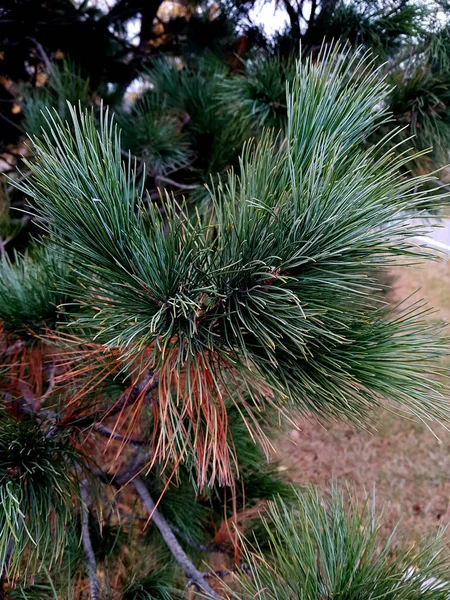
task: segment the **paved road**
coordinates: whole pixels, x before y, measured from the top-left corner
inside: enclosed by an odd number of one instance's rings
[[[436,248],[449,253],[450,254],[450,218],[441,218],[431,217],[429,218],[414,218],[409,221],[411,224],[423,226],[427,231],[426,235],[415,238],[421,243],[425,243],[431,247]]]

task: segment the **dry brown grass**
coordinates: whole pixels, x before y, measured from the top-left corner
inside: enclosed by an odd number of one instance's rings
[[[292,430],[278,440],[276,457],[294,481],[304,483],[313,483],[325,488],[332,482],[344,483],[354,487],[358,496],[363,497],[375,491],[378,506],[385,506],[384,521],[387,532],[400,518],[399,533],[405,542],[416,542],[442,525],[450,522],[450,433],[436,426],[433,434],[423,423],[410,421],[386,411],[379,411],[375,416],[375,431],[371,432],[357,430],[351,425],[339,423],[322,426],[301,419],[298,430]],[[390,272],[392,289],[387,298],[393,306],[420,288],[419,296],[440,311],[429,318],[442,318],[450,321],[450,263],[442,261],[414,267],[397,267]]]

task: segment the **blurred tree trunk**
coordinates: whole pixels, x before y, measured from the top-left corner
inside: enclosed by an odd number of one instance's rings
[[[153,35],[153,24],[157,14],[158,10],[161,5],[163,0],[120,0],[109,12],[104,19],[106,24],[110,25],[118,21],[122,22],[135,17],[139,14],[141,15],[141,25],[139,39],[139,47],[142,51],[146,48]]]

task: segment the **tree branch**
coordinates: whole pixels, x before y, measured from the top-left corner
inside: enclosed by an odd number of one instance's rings
[[[89,532],[89,497],[86,478],[80,483],[80,489],[82,502],[81,507],[82,531],[82,539],[84,552],[87,568],[90,585],[91,600],[99,600],[99,583],[97,573],[97,568],[95,556]]]
[[[87,427],[107,417],[108,418],[117,414],[127,407],[132,405],[138,398],[141,393],[145,390],[147,395],[156,388],[158,384],[158,378],[154,376],[154,372],[151,368],[146,376],[129,391],[127,390],[111,408],[109,411],[99,411],[90,415],[75,417],[66,421],[66,425],[70,425],[80,427]],[[152,380],[154,381],[149,385]]]
[[[129,391],[124,393],[116,404],[109,412],[98,412],[91,415],[80,417],[75,417],[66,421],[64,426],[88,427],[94,425],[95,430],[100,434],[128,444],[135,447],[142,447],[148,445],[146,441],[141,440],[127,439],[101,423],[97,423],[96,421],[116,414],[126,407],[134,403],[144,390],[149,394],[158,384],[158,379],[155,377],[151,385],[148,385],[154,376],[153,370],[150,370],[146,377]],[[22,394],[22,412],[29,414],[35,414],[40,421],[48,420],[51,424],[45,435],[45,439],[51,439],[57,432],[60,426],[59,421],[59,416],[55,411],[45,408],[40,408],[39,402],[44,399],[53,391],[54,383],[54,371],[51,372],[48,388],[44,395],[40,398],[36,399],[25,382],[21,382],[20,386],[20,390]]]
[[[311,29],[313,25],[315,19],[317,7],[317,0],[312,0],[311,5],[311,10],[309,19],[308,24],[308,29]]]
[[[288,0],[282,0],[289,17],[291,27],[291,31],[295,41],[297,42],[300,40],[301,34],[299,20],[299,16],[296,10]]]
[[[180,189],[191,190],[199,189],[201,185],[195,184],[185,184],[179,183],[171,179],[161,175],[157,175],[159,176],[155,176],[155,180],[158,186],[158,181],[168,184],[172,186]]]
[[[49,75],[52,71],[52,67],[51,62],[48,56],[43,47],[35,38],[31,37],[24,38],[30,41],[34,44],[34,45],[39,54],[41,59],[45,66],[47,72]]]
[[[143,480],[138,475],[132,482],[146,509],[162,536],[173,556],[184,572],[188,580],[188,585],[195,585],[200,591],[204,591],[210,596],[217,599],[221,598],[210,586],[205,580],[207,574],[203,573],[196,568],[184,551],[174,534],[169,524],[158,510]]]

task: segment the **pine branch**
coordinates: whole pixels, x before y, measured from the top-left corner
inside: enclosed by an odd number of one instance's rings
[[[296,499],[293,504],[278,500],[270,503],[262,524],[268,539],[262,547],[257,540],[242,539],[245,568],[241,572],[237,571],[233,589],[224,583],[228,598],[238,600],[249,598],[288,600],[295,598],[314,600],[321,598],[382,598],[386,600],[410,600],[414,598],[432,600],[448,600],[450,591],[449,573],[450,557],[441,545],[443,541],[442,533],[421,547],[414,543],[399,554],[395,549],[396,545],[395,529],[388,535],[377,514],[373,501],[368,498],[361,504],[351,497],[333,488],[329,494],[325,494],[312,487],[295,491]]]
[[[134,385],[131,389],[126,390],[119,399],[109,410],[103,411],[98,411],[90,415],[76,417],[66,420],[66,425],[81,427],[89,427],[106,418],[114,416],[118,414],[135,403],[141,394],[145,391],[146,396],[150,396],[151,392],[158,386],[158,377],[154,376],[154,372],[151,368],[139,383]]]
[[[66,544],[66,534],[72,523],[74,508],[74,499],[79,497],[79,488],[75,481],[74,472],[80,459],[79,452],[71,446],[65,436],[53,436],[49,439],[44,435],[41,426],[25,418],[17,420],[3,413],[1,417],[0,438],[0,503],[2,507],[0,514],[0,572],[5,568],[8,581],[14,579],[18,573],[25,579],[31,573],[36,573],[42,566],[43,558],[49,568],[60,560]],[[26,405],[31,413],[33,408]]]
[[[270,408],[288,416],[292,408],[324,417],[347,417],[360,423],[383,398],[425,419],[448,419],[449,411],[435,359],[445,353],[439,325],[425,321],[426,309],[421,303],[390,313],[380,307],[378,273],[404,256],[406,260],[427,255],[411,242],[422,230],[404,220],[428,199],[424,189],[429,177],[405,178],[400,175],[411,156],[392,150],[390,135],[375,147],[363,148],[363,141],[387,121],[385,106],[387,87],[370,58],[336,48],[322,50],[317,59],[294,65],[286,101],[287,125],[284,141],[268,134],[242,152],[239,177],[230,171],[227,181],[210,190],[212,210],[203,220],[169,198],[163,199],[164,215],[152,202],[144,205],[133,165],[123,165],[119,133],[105,112],[98,128],[93,115],[71,110],[71,124],[49,115],[47,134],[35,142],[36,161],[25,161],[32,175],[16,185],[28,194],[43,225],[80,267],[77,274],[77,298],[87,310],[71,317],[101,344],[118,351],[125,367],[152,368],[159,381],[158,416],[154,459],[164,464],[192,452],[200,486],[215,480],[228,484],[233,481],[233,451],[228,428],[227,405],[245,406],[245,421],[255,438],[265,440],[257,413]],[[72,421],[82,427],[101,419],[97,414]],[[268,120],[267,103],[263,102],[259,119]],[[123,398],[114,409],[120,411],[127,401]]]
[[[41,244],[33,242],[24,254],[14,253],[12,257],[5,257],[0,263],[0,320],[5,330],[13,336],[26,340],[30,340],[30,332],[40,333],[47,328],[55,329],[61,318],[61,314],[58,307],[69,299],[65,294],[57,291],[63,280],[69,286],[71,279],[70,270],[66,259],[66,255],[49,243]]]
[[[81,501],[82,539],[85,558],[87,567],[90,586],[91,600],[99,600],[100,596],[100,590],[97,572],[97,566],[89,530],[89,506],[90,502],[86,478],[80,484]]]
[[[183,570],[188,580],[188,585],[193,585],[200,591],[206,592],[209,595],[217,599],[221,598],[205,581],[206,574],[199,571],[190,560],[182,548],[175,536],[169,524],[158,510],[143,480],[139,477],[135,477],[132,483],[135,488],[152,520],[158,529],[176,561]]]
[[[116,414],[128,406],[133,404],[144,390],[149,394],[157,385],[157,378],[149,387],[149,382],[152,380],[153,374],[152,372],[145,377],[129,391],[123,394],[115,406],[108,412],[97,412],[91,415],[65,420],[64,427],[76,426],[77,427],[84,427],[93,426],[96,432],[103,436],[134,447],[142,447],[148,445],[147,441],[125,437],[98,421]],[[22,394],[22,413],[36,416],[41,423],[46,422],[51,424],[45,435],[46,439],[50,439],[59,431],[61,418],[55,411],[45,408],[38,408],[42,401],[53,391],[55,383],[54,370],[52,367],[47,390],[39,399],[35,398],[29,386],[24,382],[20,382],[20,390]]]

